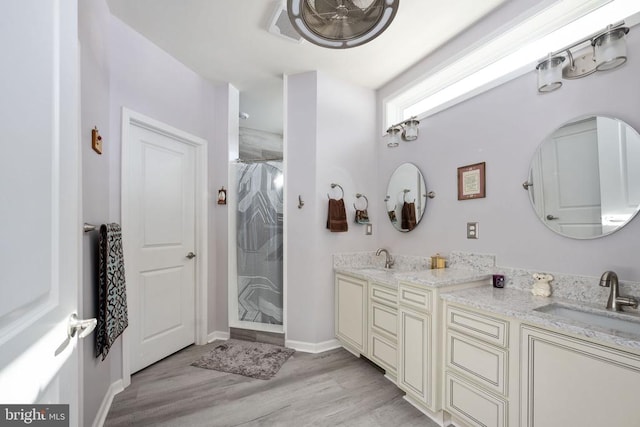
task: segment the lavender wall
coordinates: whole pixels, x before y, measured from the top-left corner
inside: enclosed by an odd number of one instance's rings
[[[98,225],[110,221],[109,214],[109,178],[111,171],[110,153],[113,148],[112,144],[105,144],[103,155],[99,155],[91,149],[91,129],[97,125],[104,141],[111,142],[109,101],[110,81],[109,50],[108,32],[102,30],[109,27],[110,13],[104,0],[86,0],[78,3],[79,11],[79,26],[81,81],[81,120],[82,178],[82,214],[84,222]],[[95,342],[92,336],[79,342],[82,346],[82,365],[84,380],[82,393],[84,401],[81,425],[92,425],[105,395],[113,380],[112,363],[116,358],[115,364],[120,366],[120,341],[116,343],[109,358],[103,362],[95,357]],[[85,233],[83,238],[82,285],[82,295],[83,301],[80,314],[82,318],[96,317],[97,252],[97,232]]]
[[[284,238],[286,242],[284,259],[285,279],[285,324],[286,338],[290,340],[317,342],[316,338],[313,314],[308,311],[315,298],[317,283],[313,275],[317,273],[314,263],[317,234],[323,231],[322,221],[318,212],[318,201],[316,185],[316,168],[315,155],[317,144],[317,73],[304,73],[286,77],[284,147],[285,171],[285,231]],[[298,195],[302,197],[305,204],[301,210],[297,208]],[[311,275],[307,274],[307,269],[311,269]]]
[[[215,87],[214,106],[214,135],[209,152],[209,184],[211,200],[217,200],[217,190],[223,186],[229,190],[229,161],[237,159],[239,150],[239,93],[234,87],[228,84],[220,84]],[[229,205],[218,205],[213,201],[210,207],[209,226],[209,303],[208,321],[209,325],[209,332],[217,331],[228,332],[228,261]],[[227,193],[227,197],[233,197],[231,193]]]
[[[600,239],[581,241],[562,237],[548,230],[535,215],[526,192],[520,184],[527,179],[530,160],[539,143],[555,129],[570,119],[585,115],[600,114],[620,118],[635,128],[640,129],[640,41],[640,26],[632,29],[628,38],[629,62],[618,70],[598,73],[581,80],[567,81],[559,91],[543,95],[536,92],[536,75],[534,71],[422,121],[418,141],[405,143],[396,149],[388,149],[378,137],[378,186],[382,190],[394,169],[404,161],[414,162],[425,175],[428,189],[436,191],[437,197],[429,203],[423,222],[410,234],[400,234],[388,224],[380,228],[379,241],[391,247],[394,252],[419,255],[428,255],[458,250],[497,254],[498,265],[518,267],[536,270],[598,276],[607,269],[614,269],[622,279],[640,281],[640,265],[637,261],[640,250],[640,219],[636,219],[620,231]],[[457,167],[479,162],[486,162],[487,196],[483,200],[457,201]],[[476,37],[485,29],[498,25],[502,17],[498,14],[484,21],[476,28],[409,72],[380,90],[378,100],[407,82],[409,74],[415,76],[420,69],[427,70],[434,62],[454,53],[455,47]],[[466,240],[465,227],[467,221],[478,221],[480,239]]]
[[[209,288],[208,292],[209,306],[208,316],[209,332],[216,326],[217,307],[226,307],[226,300],[218,302],[218,285],[223,281],[226,286],[226,268],[223,279],[218,272],[216,242],[226,238],[226,228],[217,227],[220,217],[226,217],[226,209],[216,209],[214,202],[217,190],[214,186],[226,185],[226,178],[219,183],[219,171],[227,171],[227,134],[218,130],[227,127],[228,118],[226,111],[216,111],[216,101],[220,90],[149,41],[116,18],[112,18],[110,27],[111,45],[119,47],[111,50],[111,129],[116,147],[113,151],[113,163],[111,184],[112,210],[113,215],[119,217],[120,207],[120,146],[121,108],[125,107],[202,138],[208,142],[209,164],[209,187],[208,192],[210,225],[209,232]]]
[[[376,244],[374,236],[365,236],[363,226],[354,224],[354,212],[355,193],[364,193],[371,200],[376,200],[375,150],[370,149],[375,137],[375,95],[373,91],[340,81],[319,72],[310,72],[287,77],[285,150],[286,172],[286,231],[287,250],[286,261],[287,283],[286,293],[287,325],[287,340],[318,344],[334,339],[333,318],[334,295],[331,254],[341,252],[373,250]],[[331,233],[326,228],[328,192],[338,195],[339,191],[330,189],[330,183],[339,183],[344,189],[350,230],[345,233]],[[379,224],[381,216],[374,215],[373,205],[370,210],[375,227]],[[301,209],[297,208],[298,195],[302,195],[306,205]]]
[[[125,107],[201,137],[209,142],[209,168],[211,185],[220,180],[226,185],[226,177],[219,179],[212,171],[227,170],[228,135],[214,132],[217,128],[228,125],[228,116],[215,116],[224,112],[215,111],[215,99],[221,92],[209,82],[192,71],[111,15],[104,0],[85,0],[80,2],[81,82],[83,157],[83,221],[99,224],[112,221],[120,222],[121,108]],[[110,385],[122,377],[121,339],[116,342],[105,361],[100,361],[94,357],[93,340],[85,340],[83,360],[84,380],[84,425],[93,425]],[[90,317],[95,314],[96,263],[95,258],[96,234],[85,236],[83,267],[83,316]],[[215,328],[215,314],[218,307],[226,307],[226,299],[220,303],[217,299],[216,262],[210,262],[209,282],[209,328]],[[104,153],[100,157],[90,149],[90,130],[97,125],[103,137]],[[210,254],[215,261],[215,242],[219,239],[215,228],[209,232]],[[218,211],[210,209],[210,217],[215,225],[219,217],[226,217],[226,210]],[[214,200],[214,189],[208,188],[209,200]],[[213,144],[224,147],[220,150],[212,148]],[[226,287],[226,275],[221,280]],[[221,327],[226,329],[226,318]]]

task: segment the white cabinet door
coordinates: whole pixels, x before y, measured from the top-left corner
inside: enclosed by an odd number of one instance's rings
[[[592,427],[612,426],[619,427],[636,427],[640,425],[640,415],[638,411],[638,401],[640,394],[640,356],[566,336],[530,327],[523,327],[521,336],[522,352],[521,392],[522,406],[522,427],[564,427],[569,426]]]
[[[362,280],[343,275],[337,274],[335,280],[335,305],[336,309],[335,316],[335,329],[336,336],[342,343],[347,348],[355,353],[366,354],[367,333],[366,329],[367,325],[367,282]]]
[[[447,370],[445,374],[444,406],[445,410],[459,418],[465,421],[468,425],[476,427],[505,427],[508,414],[507,411],[508,404],[504,399],[486,391],[486,390],[465,379]]]
[[[446,333],[446,367],[472,379],[490,390],[507,396],[508,367],[508,351],[450,330]]]
[[[372,361],[381,367],[385,369],[386,374],[393,378],[395,378],[397,370],[397,344],[387,339],[387,338],[374,333],[369,336],[369,356]]]
[[[411,397],[430,408],[432,404],[431,385],[432,381],[431,374],[432,359],[431,336],[431,315],[424,313],[419,313],[401,306],[399,310],[399,340],[400,355],[398,375],[398,385]]]
[[[5,404],[70,404],[69,426],[79,425],[78,361],[77,338],[67,338],[68,317],[78,308],[81,236],[80,207],[79,86],[78,59],[77,1],[6,0],[0,5],[0,46],[4,59],[0,84],[0,140],[2,151],[0,158],[0,345],[0,403]],[[0,424],[8,417],[3,409]]]

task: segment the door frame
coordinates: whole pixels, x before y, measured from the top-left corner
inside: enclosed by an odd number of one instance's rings
[[[122,111],[121,136],[122,143],[121,162],[121,217],[122,227],[125,232],[131,221],[131,207],[128,202],[133,191],[129,185],[131,181],[130,176],[131,160],[129,154],[133,142],[129,130],[134,125],[169,137],[191,146],[195,149],[195,248],[197,254],[195,274],[195,344],[202,345],[207,343],[208,315],[207,281],[208,273],[208,195],[207,186],[208,168],[207,141],[203,139],[124,107]],[[128,330],[124,330],[122,346],[122,381],[125,388],[131,383],[130,347]],[[130,261],[131,248],[133,244],[128,233],[123,232],[123,244],[125,267],[125,277],[129,275],[126,266]],[[129,306],[129,316],[133,317],[139,314]]]

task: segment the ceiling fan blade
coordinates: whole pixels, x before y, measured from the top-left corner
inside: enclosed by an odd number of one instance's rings
[[[328,23],[317,28],[316,30],[325,37],[330,39],[337,40],[347,39],[351,37],[351,33],[349,25],[340,21]]]
[[[335,13],[339,6],[343,4],[344,0],[306,0],[306,4],[311,11],[315,14]]]
[[[351,3],[356,7],[360,8],[361,10],[365,10],[372,6],[376,3],[381,3],[375,0],[349,0],[349,3]]]

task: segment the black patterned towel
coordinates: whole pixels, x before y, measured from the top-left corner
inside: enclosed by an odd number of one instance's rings
[[[124,331],[128,324],[124,264],[120,224],[113,223],[100,226],[99,245],[99,275],[98,298],[98,311],[96,333],[96,357],[102,356],[102,361],[106,358],[111,346],[119,335]]]

